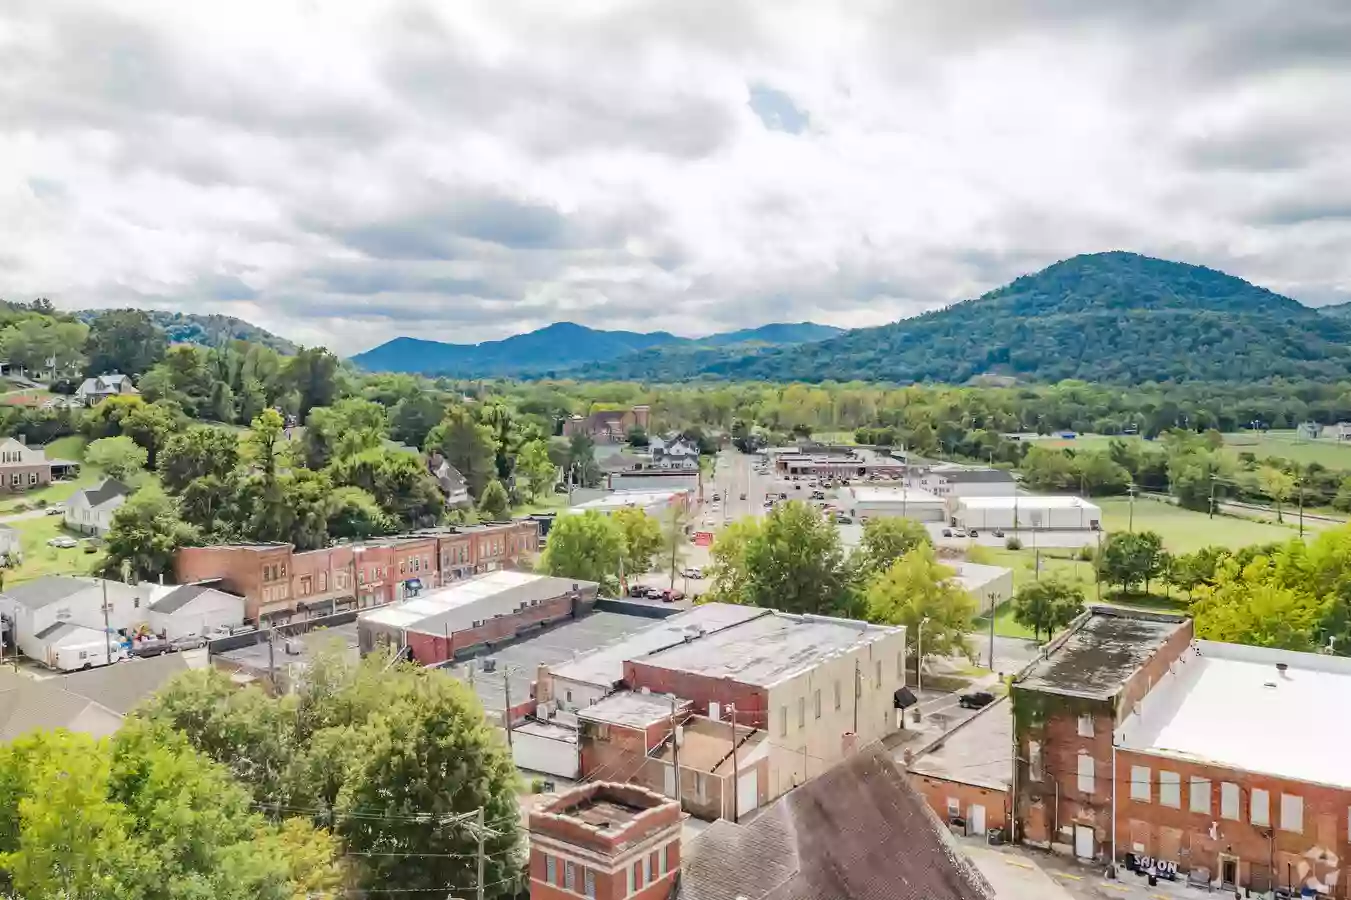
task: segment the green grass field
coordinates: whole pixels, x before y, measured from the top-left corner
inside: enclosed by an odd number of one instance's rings
[[[1337,469],[1351,469],[1351,442],[1341,443],[1331,436],[1325,436],[1315,440],[1301,439],[1292,431],[1272,431],[1264,433],[1246,432],[1224,435],[1226,444],[1236,452],[1251,452],[1259,458],[1270,456],[1280,457],[1304,464],[1316,462],[1328,468]]]
[[[47,541],[58,536],[83,537],[64,530],[62,517],[57,516],[45,516],[9,523],[20,535],[23,558],[22,565],[4,570],[5,583],[12,584],[30,580],[47,575],[64,574],[88,575],[102,557],[102,553],[86,553],[84,540],[76,548],[64,549],[48,546]]]
[[[1248,545],[1287,541],[1298,534],[1294,528],[1275,524],[1219,515],[1211,519],[1207,514],[1181,508],[1161,501],[1137,499],[1134,505],[1133,525],[1135,530],[1150,530],[1161,534],[1166,549],[1176,553],[1190,552],[1211,545],[1236,548]],[[1093,501],[1103,508],[1103,527],[1108,532],[1128,530],[1131,520],[1128,498],[1097,498]]]

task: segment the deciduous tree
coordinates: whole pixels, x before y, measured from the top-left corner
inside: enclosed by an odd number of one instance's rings
[[[618,525],[609,517],[593,509],[582,513],[559,516],[550,530],[548,543],[540,561],[541,571],[550,575],[597,582],[610,591],[617,586],[620,560],[625,551],[623,535]]]
[[[509,517],[510,503],[506,490],[498,479],[494,478],[486,486],[479,501],[479,510],[483,517],[491,521],[501,521]]]
[[[1039,640],[1044,632],[1049,640],[1058,630],[1073,621],[1083,608],[1084,597],[1081,586],[1051,576],[1020,586],[1013,599],[1013,614],[1016,622],[1033,630],[1035,639]]]
[[[641,508],[629,507],[615,510],[611,517],[621,530],[624,540],[624,570],[630,576],[646,572],[652,567],[654,559],[665,544],[661,522]]]
[[[162,576],[172,576],[175,555],[181,547],[192,545],[199,540],[198,531],[182,521],[173,500],[155,487],[147,485],[126,501],[113,515],[111,528],[106,537],[106,553],[102,568],[106,577],[121,578],[125,570],[137,581],[157,581]]]
[[[937,562],[931,545],[924,542],[893,562],[889,568],[873,576],[864,589],[863,600],[867,619],[872,622],[906,626],[908,634],[915,634],[923,621],[923,648],[926,654],[945,656],[960,653],[970,656],[972,652],[966,636],[977,607],[975,600],[954,579],[955,571]]]
[[[446,459],[466,480],[470,494],[476,499],[480,497],[489,480],[495,474],[495,437],[492,427],[478,423],[473,415],[463,406],[453,406],[448,410],[444,419],[429,435],[427,441],[429,449],[438,449]]]
[[[170,437],[159,455],[158,466],[163,484],[170,492],[180,493],[196,480],[209,477],[226,480],[239,466],[239,440],[236,434],[226,429],[204,425],[197,425]]]
[[[85,458],[86,463],[103,471],[109,475],[124,482],[130,482],[137,475],[145,470],[147,459],[147,452],[129,437],[119,436],[99,439],[92,442],[86,447]]]

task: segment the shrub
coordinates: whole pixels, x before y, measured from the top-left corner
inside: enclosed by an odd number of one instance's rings
[[[1093,561],[1094,557],[1094,548],[1089,545],[1084,545],[1079,550],[1077,556],[1079,560],[1087,562]]]
[[[1005,544],[1006,549],[1012,551],[1022,550],[1023,545],[1020,539],[1015,536],[1011,536],[1006,539]]]

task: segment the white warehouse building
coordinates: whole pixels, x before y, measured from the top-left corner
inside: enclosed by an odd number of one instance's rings
[[[1097,530],[1101,528],[1102,514],[1100,507],[1080,497],[1060,495],[1016,495],[995,497],[957,497],[952,500],[951,522],[958,527],[984,529],[1014,529]]]
[[[884,488],[867,486],[851,487],[847,495],[849,504],[848,509],[849,514],[861,521],[877,517],[902,517],[924,522],[943,522],[946,517],[945,500],[924,490],[905,488]]]

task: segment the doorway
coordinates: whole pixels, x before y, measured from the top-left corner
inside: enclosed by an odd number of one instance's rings
[[[1238,886],[1239,871],[1238,860],[1236,857],[1220,855],[1220,875],[1221,887],[1224,889],[1236,889]]]
[[[986,834],[985,815],[985,809],[983,805],[971,804],[968,809],[967,831],[968,835],[978,836],[982,836]]]
[[[1075,856],[1083,860],[1092,860],[1095,856],[1095,833],[1093,827],[1075,825]]]

